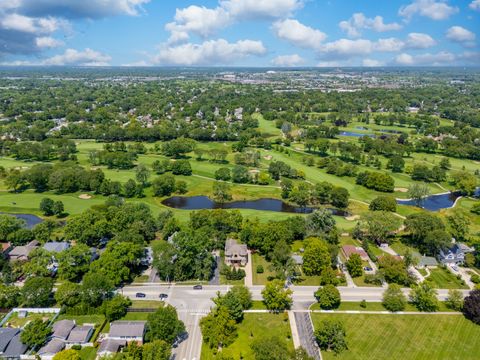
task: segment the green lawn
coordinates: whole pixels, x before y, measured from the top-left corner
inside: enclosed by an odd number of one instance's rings
[[[223,354],[227,357],[231,357],[236,360],[244,359],[245,360],[254,360],[254,356],[250,347],[251,343],[256,339],[260,339],[266,337],[277,337],[286,342],[289,350],[293,350],[293,342],[291,339],[290,327],[287,313],[280,314],[264,313],[246,313],[242,322],[238,326],[238,335],[234,343],[222,350]],[[211,360],[216,359],[213,350],[204,344],[202,345],[201,360]]]
[[[96,358],[97,349],[94,347],[83,347],[79,352],[79,353],[81,360],[95,360]]]
[[[428,281],[432,281],[437,288],[444,289],[469,289],[465,284],[462,284],[461,280],[457,279],[457,277],[448,270],[441,267],[436,267],[438,268],[430,269],[430,276],[426,278]]]
[[[252,255],[252,264],[253,280],[253,284],[256,285],[263,285],[267,283],[268,281],[268,277],[270,276],[274,276],[275,274],[269,270],[271,264],[262,256],[257,253],[253,254]],[[262,273],[257,273],[257,268],[258,264],[263,266],[264,272]]]
[[[366,359],[373,360],[398,359],[402,360],[411,359],[420,360],[445,359],[472,360],[477,359],[480,352],[480,327],[467,320],[461,315],[386,315],[364,314],[317,314],[312,314],[313,323],[317,328],[322,320],[339,320],[345,325],[349,350],[337,356],[332,353],[322,351],[323,359],[327,360],[331,359],[342,360],[356,359],[361,360]]]
[[[7,326],[15,328],[21,328],[27,324],[29,322],[38,319],[40,319],[44,321],[51,320],[54,316],[56,314],[46,314],[28,313],[26,317],[24,318],[20,318],[18,317],[18,313],[13,313],[9,318],[6,323],[5,326]]]
[[[361,302],[342,302],[337,310],[340,311],[348,311],[352,310],[357,311],[388,311],[383,306],[381,302],[366,302],[366,307],[364,308],[360,306]],[[439,302],[439,312],[452,312],[454,311],[446,307],[445,302]],[[418,312],[418,310],[413,304],[407,303],[404,311],[412,312],[413,311]],[[318,303],[311,304],[310,310],[321,310]]]

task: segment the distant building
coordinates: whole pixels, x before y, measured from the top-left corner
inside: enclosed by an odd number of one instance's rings
[[[455,264],[460,265],[464,264],[466,254],[471,253],[475,251],[474,249],[462,243],[455,243],[452,247],[448,249],[440,250],[439,257],[438,255],[439,261],[443,264]]]
[[[34,240],[32,241],[26,245],[22,246],[17,246],[15,247],[8,253],[10,260],[15,261],[24,261],[28,260],[30,253],[34,250],[39,247],[40,243],[38,241]]]
[[[355,253],[359,255],[362,260],[366,261],[370,260],[368,255],[363,248],[354,246],[352,245],[343,245],[342,248],[342,252],[347,260],[349,259],[351,255]]]
[[[14,328],[0,328],[0,358],[5,359],[13,360],[20,359],[21,355],[25,353],[28,347],[21,342],[20,339],[21,330]]]
[[[237,265],[245,266],[248,261],[248,252],[247,245],[237,243],[237,241],[233,239],[227,239],[225,246],[225,250],[224,254],[225,258],[225,264],[232,266],[239,266]]]
[[[129,343],[131,342],[135,342],[140,345],[143,344],[146,327],[146,321],[115,321],[111,323],[110,330],[108,336],[109,339],[118,340],[123,340]]]
[[[53,241],[55,242],[49,242],[45,243],[43,247],[46,251],[58,253],[66,250],[70,248],[70,244],[67,242],[59,242]]]

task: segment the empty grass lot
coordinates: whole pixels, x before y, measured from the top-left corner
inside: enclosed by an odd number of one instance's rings
[[[464,284],[453,274],[448,270],[441,267],[439,267],[430,270],[430,275],[427,279],[433,282],[437,288],[446,289],[468,289],[468,287]]]
[[[242,322],[238,326],[238,335],[234,343],[222,350],[223,355],[227,358],[231,357],[236,360],[244,359],[245,360],[254,360],[254,356],[251,350],[250,346],[254,340],[266,337],[277,337],[287,343],[289,350],[293,350],[293,342],[291,339],[290,327],[287,314],[255,313],[246,313]],[[211,360],[216,359],[212,349],[206,345],[202,344],[201,360]]]
[[[336,319],[342,321],[345,325],[349,350],[337,356],[329,352],[322,352],[324,360],[336,359],[337,360],[364,359],[375,360],[394,359],[408,360],[412,359],[419,360],[447,359],[470,360],[478,359],[480,351],[480,327],[467,320],[461,315],[382,315],[360,314],[312,314],[312,319],[316,328],[325,319],[331,320]]]

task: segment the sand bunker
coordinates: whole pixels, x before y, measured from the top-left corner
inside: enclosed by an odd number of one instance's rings
[[[92,196],[88,194],[80,194],[79,197],[81,199],[87,200],[92,198]]]
[[[394,191],[397,192],[407,193],[408,191],[408,189],[407,188],[397,187],[399,188],[394,188]]]
[[[346,217],[344,218],[348,221],[353,221],[358,220],[360,219],[360,215],[355,215]]]

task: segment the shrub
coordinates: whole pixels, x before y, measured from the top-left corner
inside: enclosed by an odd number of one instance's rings
[[[259,275],[260,274],[264,273],[264,269],[262,265],[257,265],[256,271]]]
[[[480,275],[476,274],[472,274],[470,280],[475,284],[480,284]]]
[[[340,292],[335,286],[331,285],[325,285],[325,286],[317,290],[314,295],[318,302],[321,308],[328,310],[338,308],[341,302]]]

